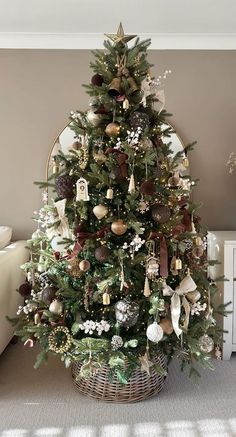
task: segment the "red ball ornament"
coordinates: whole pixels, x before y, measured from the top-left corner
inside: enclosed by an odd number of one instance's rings
[[[99,74],[97,73],[93,75],[91,79],[91,84],[95,86],[102,86],[102,85],[104,81],[103,77]]]

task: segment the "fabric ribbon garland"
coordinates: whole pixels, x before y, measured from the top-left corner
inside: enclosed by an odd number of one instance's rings
[[[168,276],[168,253],[166,241],[165,237],[162,233],[158,232],[151,232],[148,238],[149,239],[159,238],[160,240],[160,276],[161,276],[165,278]]]
[[[126,178],[128,175],[128,167],[126,161],[128,159],[128,155],[125,153],[118,150],[114,148],[109,147],[106,151],[105,154],[115,153],[117,163],[119,167],[120,173],[120,177],[122,178]]]
[[[196,290],[197,286],[190,275],[187,275],[180,283],[178,287],[174,291],[170,286],[165,284],[163,288],[163,296],[171,296],[171,316],[173,328],[178,338],[183,330],[179,326],[179,322],[181,311],[181,304],[184,308],[185,312],[185,319],[183,327],[184,330],[187,330],[189,322],[190,310],[190,306],[187,297],[188,293],[192,292]]]

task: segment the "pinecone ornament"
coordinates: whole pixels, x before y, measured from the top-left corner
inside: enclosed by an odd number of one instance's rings
[[[56,187],[56,191],[59,197],[67,199],[71,199],[73,197],[74,193],[74,185],[75,181],[74,177],[73,177],[69,175],[62,175],[58,177],[57,176],[55,183]]]

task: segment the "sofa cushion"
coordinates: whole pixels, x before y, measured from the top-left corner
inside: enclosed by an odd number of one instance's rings
[[[12,228],[11,228],[7,226],[0,226],[0,250],[4,248],[10,243],[12,235]]]

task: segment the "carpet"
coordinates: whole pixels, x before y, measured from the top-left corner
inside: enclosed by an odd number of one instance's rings
[[[23,348],[22,343],[9,346],[0,357],[0,437],[227,437],[236,436],[236,355],[234,354],[230,361],[215,361],[215,372],[203,371],[201,380],[198,386],[189,381],[186,375],[179,372],[179,366],[177,362],[170,365],[168,377],[165,387],[159,395],[141,403],[125,405],[117,404],[108,404],[86,398],[76,392],[71,380],[70,371],[64,369],[63,365],[57,357],[52,357],[47,366],[43,365],[39,370],[34,370],[33,366],[37,350]]]

